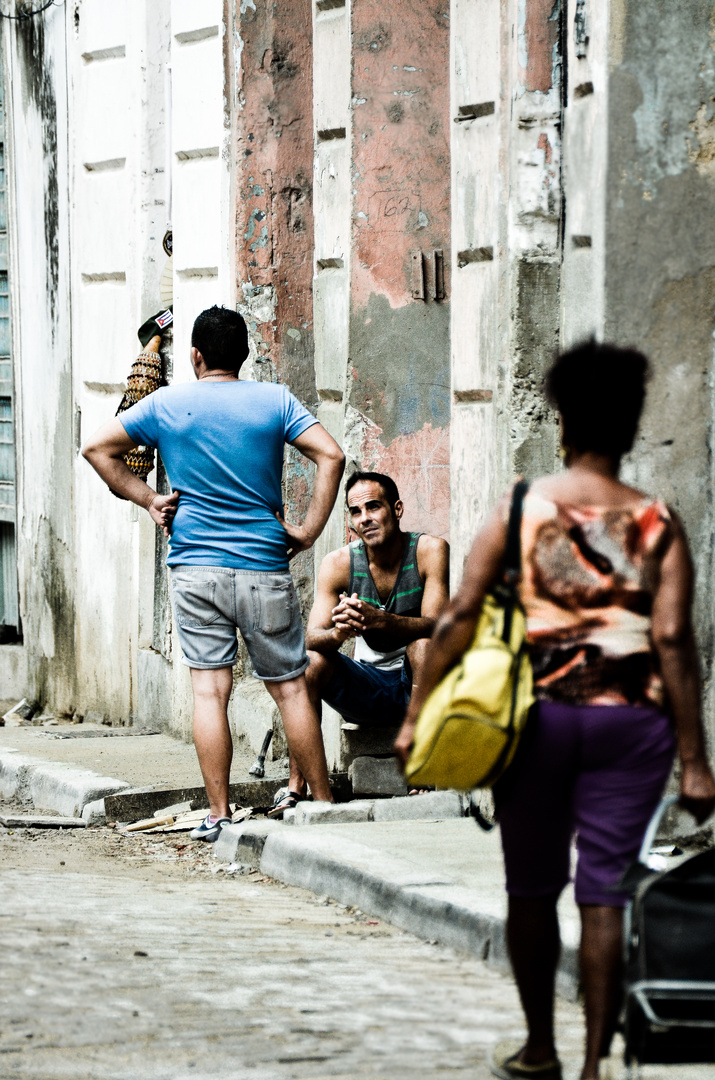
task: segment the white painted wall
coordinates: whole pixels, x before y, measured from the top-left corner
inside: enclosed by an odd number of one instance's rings
[[[46,14],[41,33],[4,21],[1,29],[5,80],[6,158],[9,201],[9,270],[14,354],[18,524],[17,535],[20,614],[24,635],[24,646],[0,645],[0,679],[3,695],[18,697],[26,693],[51,695],[65,708],[71,706],[74,693],[73,672],[62,664],[73,644],[60,630],[64,618],[54,616],[58,604],[68,605],[64,626],[72,623],[72,422],[68,254],[67,128],[64,9],[52,8]],[[51,247],[56,251],[56,288],[52,284]],[[49,181],[48,159],[53,162],[56,188]],[[65,440],[47,436],[65,430]],[[55,87],[59,101],[56,111],[52,105]]]
[[[608,137],[609,3],[588,6],[588,48],[578,57],[573,35],[569,33],[567,41],[568,98],[565,107],[563,141],[563,186],[567,211],[563,253],[561,307],[562,344],[568,347],[592,335],[602,340],[604,331],[606,210]],[[570,0],[567,11],[567,25],[572,26],[577,0]],[[585,246],[586,238],[590,238],[590,246]]]
[[[183,381],[193,378],[189,357],[191,326],[200,311],[214,304],[235,304],[235,287],[230,278],[228,201],[229,197],[230,132],[224,123],[223,3],[219,0],[204,0],[199,4],[186,0],[171,0],[172,140],[172,216],[174,228],[175,319],[174,334],[174,380]]]
[[[189,362],[190,328],[197,313],[213,303],[231,303],[228,214],[229,160],[225,122],[222,0],[191,3],[184,0],[79,0],[76,4],[50,9],[31,29],[44,40],[44,56],[35,63],[28,53],[27,27],[3,23],[3,48],[13,94],[7,104],[11,119],[12,287],[16,343],[20,527],[19,567],[26,646],[0,646],[0,677],[7,693],[26,693],[39,670],[50,673],[37,691],[56,708],[120,722],[155,723],[159,712],[183,734],[188,734],[190,691],[187,669],[171,662],[170,637],[163,655],[154,648],[156,530],[145,513],[113,497],[78,454],[80,442],[115,414],[131,364],[140,348],[135,330],[161,306],[159,283],[167,261],[161,244],[166,228],[172,225],[175,242],[175,379],[193,378]],[[33,99],[33,71],[45,78],[43,93],[56,101],[60,271],[58,296],[48,298],[45,178],[49,169],[40,108]],[[48,551],[55,551],[66,596],[53,595],[47,576]],[[68,611],[70,628],[59,657],[52,606]]]
[[[83,0],[77,29],[68,26],[69,157],[70,161],[72,343],[74,398],[81,415],[82,440],[113,416],[121,398],[128,368],[139,349],[136,337],[139,281],[135,269],[140,227],[137,219],[139,98],[137,63],[140,44],[132,34],[134,27],[126,0],[113,5],[108,18],[101,0]],[[78,698],[82,712],[91,716],[130,716],[132,704],[129,660],[136,645],[135,581],[131,570],[138,514],[134,507],[113,497],[79,455],[75,461],[75,530]],[[120,662],[107,665],[107,658],[119,653]]]
[[[351,85],[350,0],[344,6],[320,10],[315,2],[313,9],[313,114],[315,141],[313,204],[314,216],[314,276],[313,281],[316,385],[320,400],[317,417],[339,444],[343,445],[345,430],[344,404],[348,360],[351,236]],[[325,554],[344,543],[344,513],[340,496],[327,526],[315,547],[315,566],[319,566]],[[322,139],[319,133],[340,130],[346,132],[343,138]]]
[[[352,129],[351,80],[350,0],[344,6],[320,10],[314,1],[313,10],[313,116],[315,139],[313,201],[314,219],[314,270],[313,287],[316,385],[320,401],[317,414],[319,420],[342,447],[345,441],[345,406],[348,363],[352,195],[350,173]],[[314,564],[317,569],[327,553],[345,543],[345,515],[341,490],[329,521],[314,549]],[[341,716],[324,704],[322,726],[329,768],[338,769],[341,758]],[[323,139],[319,133],[344,129],[344,138]]]
[[[460,582],[465,557],[475,533],[504,483],[504,472],[498,438],[498,411],[500,407],[500,370],[505,360],[504,279],[507,255],[506,216],[503,202],[509,190],[504,134],[509,122],[509,96],[503,92],[508,83],[509,59],[503,44],[502,7],[487,0],[453,0],[451,7],[451,114],[455,119],[466,106],[493,103],[494,112],[452,124],[451,162],[452,240],[451,350],[453,409],[451,428],[451,574],[454,587]],[[465,261],[470,257],[459,253],[481,251],[483,256],[479,261]]]

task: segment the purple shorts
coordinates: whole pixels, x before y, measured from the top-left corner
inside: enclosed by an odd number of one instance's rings
[[[535,898],[560,893],[569,880],[571,842],[575,833],[578,855],[575,879],[576,903],[622,907],[628,897],[611,890],[637,855],[649,820],[659,800],[673,764],[675,741],[670,720],[654,707],[618,706],[580,706],[540,701],[531,714],[515,760],[494,791],[505,862],[507,892],[514,897]]]

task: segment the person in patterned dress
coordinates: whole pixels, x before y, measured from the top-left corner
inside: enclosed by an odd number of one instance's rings
[[[508,900],[507,940],[528,1028],[526,1043],[496,1048],[491,1072],[503,1079],[561,1080],[562,1072],[555,1048],[553,1014],[555,976],[560,946],[557,901],[570,876],[571,843],[575,836],[578,858],[573,887],[582,922],[580,961],[586,1016],[586,1052],[580,1080],[599,1080],[599,1060],[608,1055],[620,1008],[622,985],[622,910],[627,898],[617,885],[638,852],[646,828],[670,774],[676,747],[679,755],[681,804],[702,823],[715,809],[715,783],[706,753],[700,709],[700,680],[691,617],[693,571],[684,530],[675,513],[659,500],[619,480],[620,459],[632,449],[645,396],[648,363],[642,353],[590,341],[557,358],[547,378],[547,393],[560,412],[565,471],[534,480],[525,498],[522,523],[522,575],[520,587],[537,700],[514,760],[494,791],[504,854]],[[486,591],[502,572],[511,494],[504,498],[475,538],[460,588],[436,627],[424,662],[425,673],[409,704],[407,723],[415,719],[426,697],[469,645]]]

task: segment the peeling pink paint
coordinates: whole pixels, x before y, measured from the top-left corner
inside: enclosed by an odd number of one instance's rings
[[[387,473],[395,480],[405,507],[403,526],[409,530],[428,532],[449,539],[450,480],[449,465],[449,427],[435,428],[427,422],[422,430],[398,437],[386,448],[380,441],[381,429],[373,424],[368,425],[361,447],[362,468]]]
[[[300,384],[300,373],[312,348],[312,288],[313,254],[312,176],[313,158],[312,73],[312,28],[310,0],[292,0],[277,13],[270,0],[255,0],[240,15],[240,34],[243,45],[240,77],[243,102],[238,114],[240,120],[234,151],[237,163],[233,179],[235,186],[236,265],[239,295],[243,285],[272,286],[275,292],[275,322],[251,327],[260,355],[270,357],[280,378],[309,400],[311,388]],[[301,356],[285,332],[297,327],[307,344]]]
[[[538,149],[544,151],[546,164],[550,164],[552,160],[552,148],[547,135],[544,133],[540,133],[537,144]]]
[[[547,93],[552,89],[554,78],[554,53],[558,38],[559,24],[557,18],[553,17],[556,7],[554,0],[524,0],[525,5],[524,36],[524,43],[526,55],[526,67],[521,69],[521,82],[526,90]]]
[[[385,296],[394,310],[412,302],[410,250],[421,249],[427,258],[435,248],[445,250],[447,268],[450,231],[449,96],[449,5],[447,0],[427,0],[393,7],[382,0],[363,0],[352,9],[353,71],[353,217],[352,308],[365,307],[371,295]]]

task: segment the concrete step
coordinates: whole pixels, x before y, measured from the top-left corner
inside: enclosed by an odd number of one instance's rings
[[[103,776],[91,770],[64,763],[52,762],[7,749],[0,751],[0,797],[9,801],[16,801],[41,810],[51,810],[69,817],[81,817],[86,805],[129,787],[125,781],[112,777]]]

